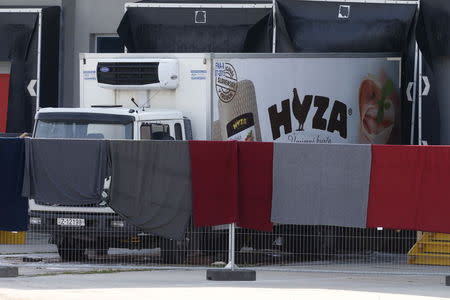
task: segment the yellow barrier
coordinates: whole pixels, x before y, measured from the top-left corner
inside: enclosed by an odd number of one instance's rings
[[[408,263],[412,264],[435,265],[450,266],[450,234],[425,232],[412,248],[410,250],[408,253]]]
[[[26,234],[26,232],[14,232],[4,231],[0,231],[0,244],[25,244]]]

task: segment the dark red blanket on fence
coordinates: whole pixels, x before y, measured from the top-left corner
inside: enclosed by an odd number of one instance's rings
[[[195,226],[212,226],[222,224],[228,224],[237,222],[238,210],[238,171],[237,142],[220,142],[198,141],[190,141],[189,144],[191,160],[193,221]]]
[[[264,231],[272,231],[272,223],[270,223],[272,199],[272,176],[273,154],[273,143],[249,142],[238,142],[238,149],[239,190],[239,217],[238,225],[242,227],[247,228]]]
[[[192,181],[193,220],[195,226],[210,226],[234,223],[241,227],[258,230],[271,231],[272,227],[270,219],[272,196],[272,169],[273,143],[234,142],[236,141],[223,142],[191,141],[190,146]]]
[[[386,146],[374,145],[372,149],[372,157],[371,178],[368,211],[368,227],[381,227],[395,229],[406,229],[436,232],[450,232],[450,147],[442,146]]]

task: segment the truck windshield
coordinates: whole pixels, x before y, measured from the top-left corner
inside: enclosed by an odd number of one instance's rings
[[[71,121],[42,120],[38,120],[35,133],[35,137],[40,138],[57,138],[80,139],[132,139],[133,137],[132,123],[123,124],[90,122],[82,121],[77,121],[69,120]]]

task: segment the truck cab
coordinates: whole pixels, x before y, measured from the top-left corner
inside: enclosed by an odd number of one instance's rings
[[[131,108],[113,107],[106,106],[87,108],[46,108],[39,110],[35,117],[33,137],[48,139],[93,139],[158,140],[187,140],[192,138],[189,119],[183,117],[182,112],[167,109]],[[57,245],[59,254],[63,260],[82,260],[85,256],[85,249],[95,249],[98,255],[106,254],[109,248],[115,247],[122,248],[153,248],[162,240],[144,233],[115,214],[105,200],[98,205],[85,205],[73,206],[57,205],[40,202],[30,199],[30,229],[34,231],[49,234],[52,242]],[[173,263],[176,258],[168,255],[173,251],[161,251],[163,260]],[[162,243],[169,247],[176,247],[178,243],[166,240]],[[105,190],[109,184],[108,179],[105,183]]]

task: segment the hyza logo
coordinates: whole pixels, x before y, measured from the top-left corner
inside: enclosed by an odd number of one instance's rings
[[[292,109],[292,113],[299,124],[297,131],[305,131],[304,127],[312,105],[317,108],[317,109],[312,120],[312,129],[325,130],[331,133],[337,131],[342,138],[347,138],[347,107],[345,103],[336,100],[333,104],[330,115],[329,120],[324,118],[325,113],[328,109],[330,104],[330,98],[322,96],[305,95],[301,102],[295,87],[293,90]],[[286,135],[292,132],[291,107],[290,99],[286,99],[281,102],[281,110],[279,113],[278,111],[276,103],[268,108],[268,112],[270,120],[273,139],[274,140],[278,139],[281,135],[280,128],[283,127]]]
[[[219,98],[223,102],[228,103],[233,99],[236,94],[237,90],[237,81],[238,81],[236,72],[234,68],[231,64],[222,62],[215,62],[215,80],[216,92]]]

